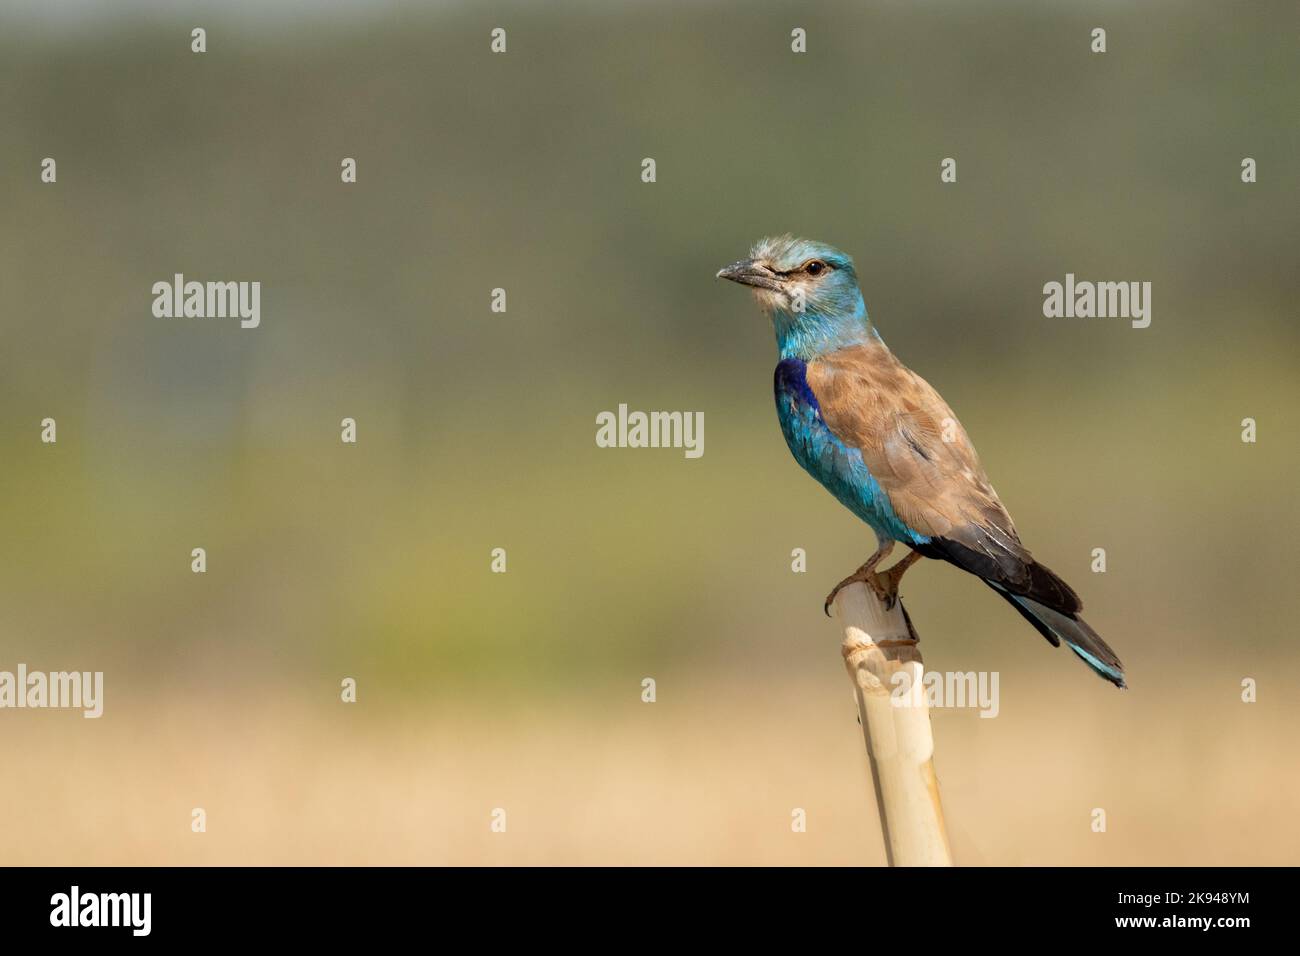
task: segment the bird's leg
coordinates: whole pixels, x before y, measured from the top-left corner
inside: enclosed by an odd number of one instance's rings
[[[886,571],[875,573],[866,582],[884,603],[887,610],[892,610],[897,600],[899,586],[902,576],[911,565],[921,558],[921,554],[914,550],[910,550],[908,555]]]
[[[826,597],[824,605],[824,612],[829,618],[831,605],[840,590],[852,583],[859,582],[867,583],[876,593],[880,593],[873,582],[875,577],[875,567],[890,554],[894,545],[894,541],[880,541],[877,550],[853,573],[838,583]]]

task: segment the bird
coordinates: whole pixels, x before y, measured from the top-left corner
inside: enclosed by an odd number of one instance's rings
[[[874,532],[878,546],[864,564],[837,584],[824,601],[826,614],[840,589],[856,581],[866,584],[889,609],[895,605],[902,576],[920,558],[942,560],[981,579],[1056,648],[1063,642],[1095,672],[1119,688],[1127,687],[1123,667],[1114,650],[1081,618],[1082,601],[1067,583],[1031,555],[995,491],[964,428],[938,391],[894,356],[869,318],[852,258],[832,245],[786,235],[760,239],[746,258],[721,268],[716,276],[748,287],[774,327],[779,356],[774,375],[775,400],[781,431],[796,462]],[[909,553],[888,570],[876,570],[900,543]]]

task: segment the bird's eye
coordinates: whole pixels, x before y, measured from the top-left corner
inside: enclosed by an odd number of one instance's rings
[[[814,259],[805,264],[804,270],[811,276],[816,276],[822,273],[826,266],[822,261]]]

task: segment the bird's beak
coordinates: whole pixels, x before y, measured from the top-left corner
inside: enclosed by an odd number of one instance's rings
[[[754,260],[739,260],[717,271],[716,277],[727,279],[738,283],[766,289],[779,291],[781,287],[775,274],[766,266],[761,264]]]

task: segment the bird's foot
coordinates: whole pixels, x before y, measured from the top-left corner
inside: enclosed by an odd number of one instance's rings
[[[887,612],[892,610],[898,602],[899,586],[905,567],[900,563],[886,572],[877,572],[873,569],[865,570],[860,569],[837,584],[828,595],[824,604],[824,613],[830,617],[830,608],[841,589],[853,583],[863,582],[883,604]]]
[[[876,581],[869,584],[884,604],[887,610],[892,610],[898,600],[899,586],[904,573],[921,557],[919,552],[911,551],[906,557],[884,572],[879,572],[875,575]]]
[[[882,601],[886,600],[885,596],[878,581],[879,575],[872,569],[859,569],[838,583],[827,596],[824,603],[824,612],[829,618],[830,614],[830,608],[838,594],[842,589],[851,584],[860,582],[866,584]],[[887,608],[893,609],[893,598],[887,602]],[[894,592],[896,598],[896,584]]]
[[[824,603],[824,612],[829,618],[831,605],[840,591],[850,584],[858,582],[866,582],[871,587],[870,581],[874,576],[874,569],[891,551],[893,547],[893,541],[883,541],[867,561],[850,575],[838,583],[827,596]]]
[[[886,610],[891,612],[898,600],[899,585],[902,575],[897,566],[884,572],[875,572],[864,582],[884,605]]]

